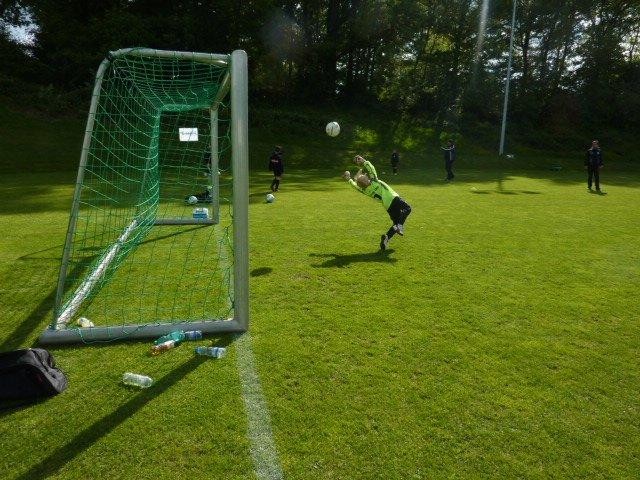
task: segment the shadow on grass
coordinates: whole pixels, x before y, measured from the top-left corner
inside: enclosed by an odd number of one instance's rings
[[[178,381],[208,359],[201,357],[195,357],[183,365],[164,376],[155,383],[152,388],[143,390],[111,413],[100,419],[79,433],[67,443],[57,449],[17,478],[21,480],[30,480],[36,478],[45,478],[55,474],[59,469],[126,420],[147,404],[162,394]]]
[[[380,178],[386,181],[402,195],[402,186],[406,185],[434,187],[476,185],[480,194],[486,191],[507,195],[520,194],[540,194],[545,193],[540,191],[511,189],[507,186],[515,177],[522,177],[546,181],[554,184],[569,185],[586,185],[586,174],[578,167],[571,170],[554,171],[544,168],[526,168],[516,164],[508,166],[480,168],[476,165],[468,167],[461,164],[454,183],[450,184],[443,182],[441,169],[427,164],[424,168],[408,168],[402,171],[396,176],[378,171]],[[283,179],[281,187],[284,195],[288,191],[324,191],[345,188],[349,186],[339,177],[344,169],[356,170],[353,165],[345,164],[344,168],[322,169],[290,170]],[[636,186],[640,185],[640,176],[635,168],[629,167],[609,171],[603,181],[603,185]],[[268,185],[269,174],[253,172],[251,177],[252,203],[259,201],[264,202],[264,195],[268,192],[266,187],[258,192],[258,185]]]
[[[273,269],[270,267],[261,267],[259,268],[254,269],[250,272],[250,276],[255,277],[266,275],[272,272]]]
[[[38,174],[35,178],[31,175],[21,174],[13,174],[4,181],[9,183],[0,193],[0,214],[12,215],[18,213],[28,214],[55,211],[70,211],[73,184],[71,171],[53,174]],[[547,181],[557,184],[573,185],[586,184],[586,173],[580,169],[580,162],[573,162],[572,167],[557,172],[541,166],[527,168],[526,162],[505,162],[483,165],[482,159],[473,159],[467,162],[459,160],[456,170],[456,184],[491,184],[508,181],[514,176],[519,176]],[[286,172],[281,185],[284,195],[288,191],[304,190],[309,191],[325,191],[329,189],[347,188],[340,176],[345,169],[356,170],[347,157],[341,165],[329,166],[325,169],[296,167]],[[414,165],[401,171],[397,176],[392,176],[386,169],[386,161],[374,158],[373,162],[379,169],[380,177],[392,186],[408,185],[441,186],[444,170],[439,163],[425,159],[423,165]],[[603,185],[632,186],[640,186],[638,167],[631,163],[612,165],[602,175]],[[266,203],[265,196],[269,191],[272,174],[254,168],[250,174],[250,189],[249,200],[251,204]],[[69,189],[68,194],[62,195],[56,191],[64,187]]]
[[[47,296],[42,299],[25,319],[17,325],[13,332],[7,334],[4,341],[0,345],[0,351],[9,351],[18,348],[36,329],[41,327],[45,318],[54,306],[57,289],[57,285],[53,285],[53,287],[50,291]],[[22,256],[19,260],[40,260],[43,258],[34,258],[33,256],[59,247],[52,247],[47,249]],[[78,265],[71,271],[69,275],[76,275],[86,267]],[[31,347],[37,346],[37,341]],[[60,261],[59,256],[54,259]],[[48,259],[53,261],[53,258]]]
[[[20,347],[26,339],[30,337],[34,331],[40,327],[48,314],[54,306],[58,286],[54,284],[47,296],[42,299],[25,319],[17,325],[13,331],[5,337],[4,341],[0,345],[0,351],[7,351],[14,350]],[[140,243],[143,244],[155,242],[203,228],[207,228],[209,226],[195,226],[195,227],[169,234],[147,239]],[[59,245],[53,247],[24,255],[18,258],[23,261],[41,260],[44,258],[35,256],[43,253],[55,251],[61,252],[63,247]],[[95,255],[86,259],[82,264],[78,264],[68,275],[70,277],[76,277],[92,263],[96,256]],[[61,257],[51,257],[47,260],[55,260],[59,263]],[[31,347],[39,346],[37,339]]]
[[[470,193],[477,194],[490,194],[495,193],[505,195],[516,195],[520,194],[537,195],[542,194],[542,192],[535,191],[519,190],[484,190],[472,189]]]
[[[0,401],[0,420],[6,416],[10,415],[17,410],[22,408],[31,407],[45,402],[50,398],[46,397],[41,398],[31,399],[20,399],[8,401]]]
[[[353,263],[367,263],[371,262],[390,263],[394,263],[398,260],[389,256],[394,252],[393,248],[388,250],[369,253],[364,253],[347,255],[337,254],[310,254],[309,257],[322,258],[328,258],[324,262],[317,264],[311,264],[312,267],[321,268],[331,268],[336,267],[340,268],[348,266]]]
[[[156,381],[150,389],[140,390],[138,394],[109,414],[103,417],[77,434],[74,438],[51,453],[45,458],[17,478],[17,480],[30,480],[36,478],[46,478],[58,472],[62,467],[125,421],[146,405],[161,395],[177,382],[193,371],[202,363],[209,361],[208,357],[196,356]],[[235,334],[229,334],[221,337],[213,344],[226,347],[239,337]],[[136,388],[124,386],[122,388],[133,390]]]
[[[148,234],[146,239],[138,243],[138,245],[143,245],[168,239],[177,236],[189,233],[198,230],[211,227],[214,225],[197,225],[192,227],[183,229],[182,230],[164,235]],[[155,228],[167,227],[165,225],[160,225]],[[158,232],[160,230],[154,230],[154,232]]]
[[[0,345],[0,351],[11,351],[20,347],[23,343],[36,329],[41,328],[46,316],[53,307],[55,300],[56,290],[54,289],[37,305],[24,321],[17,325],[13,332],[9,333]],[[37,346],[37,341],[31,346],[33,347]]]
[[[62,252],[63,246],[61,245],[57,245],[38,251],[32,252],[18,257],[18,260],[44,260],[42,259],[50,260],[54,260],[58,262],[60,261],[60,253]],[[50,257],[43,257],[38,255],[46,252],[55,252],[56,256]]]
[[[495,193],[506,195],[516,195],[521,193],[524,194],[542,194],[538,191],[518,190],[514,190],[505,188],[504,184],[506,179],[500,178],[497,181],[497,188]]]
[[[249,203],[251,204],[262,203],[267,204],[266,198],[266,194],[271,192],[270,191],[266,185],[263,192],[261,189],[261,191],[253,192],[249,194]]]
[[[53,172],[28,172],[4,173],[0,174],[3,178],[3,184],[0,190],[0,215],[28,214],[59,211],[70,211],[74,188],[77,174],[72,170],[62,170]]]

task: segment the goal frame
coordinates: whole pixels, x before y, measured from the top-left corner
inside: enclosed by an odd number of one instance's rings
[[[72,206],[56,292],[53,323],[38,337],[41,344],[87,343],[125,339],[153,338],[176,330],[200,330],[205,334],[226,333],[240,333],[248,330],[249,320],[249,310],[248,213],[249,196],[248,163],[248,86],[247,53],[238,49],[229,54],[217,54],[160,50],[141,48],[127,48],[111,52],[101,63],[97,72],[86,127]],[[211,174],[213,215],[211,219],[167,219],[155,221],[153,225],[186,225],[201,224],[214,225],[219,223],[218,164],[218,105],[230,94],[231,117],[230,122],[231,160],[233,175],[233,286],[234,292],[233,317],[228,319],[206,318],[200,320],[139,324],[134,323],[114,326],[72,327],[68,324],[108,265],[99,266],[78,288],[65,309],[61,311],[72,243],[77,223],[80,204],[80,197],[104,74],[114,59],[128,55],[162,58],[175,58],[226,66],[227,70],[214,101],[209,108],[211,131]],[[103,263],[114,257],[132,225],[130,225],[103,258]]]

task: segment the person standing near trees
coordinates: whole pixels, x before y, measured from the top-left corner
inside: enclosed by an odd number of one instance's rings
[[[400,159],[400,155],[396,149],[394,149],[392,154],[391,157],[391,162],[392,170],[394,175],[397,175],[398,171],[398,167]]]
[[[599,178],[599,172],[603,165],[602,152],[598,140],[593,140],[591,147],[587,150],[584,165],[588,172],[588,190],[592,192],[592,186],[594,179],[595,181],[596,193],[601,193]]]
[[[453,164],[456,158],[456,148],[454,143],[452,139],[450,139],[446,147],[440,147],[444,152],[445,167],[447,174],[445,181],[451,181],[455,178],[452,169]]]
[[[271,183],[270,189],[274,192],[278,192],[281,179],[284,172],[283,151],[281,146],[275,146],[274,151],[271,156],[269,160],[269,170],[273,172],[274,177]]]

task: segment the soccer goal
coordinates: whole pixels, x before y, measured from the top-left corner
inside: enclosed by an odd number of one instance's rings
[[[39,338],[42,343],[96,342],[159,336],[175,330],[201,330],[205,333],[240,332],[248,329],[248,130],[247,53],[239,50],[227,55],[132,48],[111,52],[99,67],[95,81],[60,270],[52,322]]]

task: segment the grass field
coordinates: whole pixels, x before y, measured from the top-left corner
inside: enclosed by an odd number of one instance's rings
[[[274,204],[263,203],[270,178],[259,171],[252,173],[250,215],[250,336],[219,339],[230,346],[227,358],[202,361],[185,345],[158,357],[148,356],[149,342],[116,343],[99,346],[50,348],[71,383],[63,394],[33,406],[1,411],[2,479],[277,478],[261,471],[251,430],[240,345],[252,352],[271,426],[257,433],[272,436],[282,474],[291,479],[569,478],[636,478],[640,469],[640,323],[640,248],[640,179],[635,171],[603,171],[603,196],[587,193],[582,171],[514,170],[469,170],[460,165],[454,184],[443,184],[441,168],[409,169],[388,180],[413,207],[404,237],[394,237],[387,252],[378,251],[379,236],[390,226],[384,209],[339,180],[338,171],[297,169],[287,173]],[[75,176],[74,172],[3,174],[0,200],[0,351],[32,346],[49,321]],[[158,381],[152,388],[138,392],[120,383],[124,371],[144,372]]]

